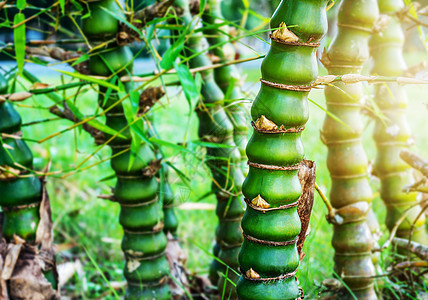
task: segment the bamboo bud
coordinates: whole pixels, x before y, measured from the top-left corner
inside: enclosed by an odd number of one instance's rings
[[[255,124],[257,128],[261,130],[272,131],[276,131],[278,128],[278,126],[273,122],[267,118],[263,115],[261,115],[261,117],[256,120]]]
[[[246,276],[249,278],[255,279],[259,279],[260,277],[260,275],[255,271],[251,268],[246,272]]]
[[[256,206],[257,207],[263,208],[266,209],[270,207],[269,203],[262,198],[260,194],[257,197],[252,200],[252,204]]]
[[[279,25],[280,28],[276,30],[272,33],[272,37],[283,41],[286,42],[297,42],[299,39],[293,32],[289,30],[284,22],[281,22],[280,27]]]

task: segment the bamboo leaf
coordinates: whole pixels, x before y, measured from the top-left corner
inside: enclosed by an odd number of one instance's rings
[[[330,117],[334,119],[334,120],[348,128],[352,129],[349,125],[344,122],[339,118],[337,116],[330,112],[326,109],[314,101],[308,98],[308,100],[322,110]]]
[[[201,14],[204,10],[206,5],[206,0],[200,0],[199,7],[199,12],[201,12]]]
[[[118,137],[125,138],[125,136],[121,134],[120,134],[115,130],[102,123],[97,120],[94,119],[87,122],[88,124],[89,125],[103,132],[112,135],[116,135],[116,133]],[[79,120],[81,120],[85,119],[85,117],[74,104],[71,100],[72,99],[67,99],[66,102],[68,107]]]
[[[198,87],[190,71],[186,65],[182,64],[183,65],[178,65],[178,64],[174,62],[174,66],[176,70],[186,99],[189,105],[189,113],[191,113],[199,98],[200,92],[200,86],[198,90]]]
[[[22,10],[24,10],[26,6],[26,0],[17,0],[16,5],[17,9]]]
[[[182,146],[163,140],[153,137],[152,137],[148,140],[153,143],[158,145],[172,148],[181,152],[191,152],[190,150]]]
[[[113,12],[112,12],[104,7],[101,7],[103,10],[116,19],[120,22],[121,22],[125,24],[130,28],[134,30],[136,32],[141,36],[142,34],[142,32],[136,27],[132,24],[128,22],[125,18],[122,18],[122,17],[118,15]]]
[[[25,23],[22,23],[22,24],[14,29],[14,36],[15,50],[16,60],[19,72],[19,74],[22,74],[23,69],[25,60],[26,34],[26,27]],[[14,18],[14,25],[16,25],[24,21],[25,19],[25,15],[21,13],[17,13]],[[25,3],[24,6],[25,8]]]
[[[73,66],[74,66],[80,63],[87,61],[89,59],[89,55],[86,53],[81,56],[75,61],[70,65]]]
[[[227,145],[223,144],[215,143],[200,141],[196,141],[194,142],[191,143],[197,145],[204,147],[211,148],[233,148],[236,146]]]
[[[160,65],[163,69],[167,70],[171,68],[179,55],[182,51],[184,47],[185,38],[185,34],[184,34],[180,36],[180,38],[176,41],[175,41],[173,45],[165,52],[162,58]]]
[[[109,88],[110,88],[116,91],[119,91],[119,88],[116,86],[104,80],[99,79],[79,73],[75,72],[75,73],[57,69],[52,69],[65,75],[66,75],[70,76],[74,78],[80,79],[96,84]]]
[[[66,13],[65,12],[65,0],[59,0],[59,2],[61,9],[62,14]]]

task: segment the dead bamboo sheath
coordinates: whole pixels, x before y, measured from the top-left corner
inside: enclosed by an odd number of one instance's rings
[[[335,271],[358,299],[377,299],[374,289],[374,278],[368,278],[375,275],[375,268],[373,264],[371,251],[375,242],[369,224],[372,224],[374,233],[379,230],[377,221],[373,213],[370,214],[371,220],[367,222],[368,215],[371,210],[372,191],[368,179],[368,160],[361,141],[364,126],[360,115],[363,93],[362,83],[346,84],[339,82],[325,88],[325,93],[328,110],[345,122],[349,126],[344,126],[327,115],[324,124],[322,132],[322,139],[328,148],[327,164],[332,180],[332,186],[330,192],[331,203],[337,213],[333,221],[334,227],[334,233],[332,243],[335,250]],[[371,35],[371,30],[379,15],[376,0],[342,0],[338,15],[338,31],[322,60],[330,74],[340,75],[349,73],[360,74],[363,64],[369,59],[369,51],[368,42]],[[343,288],[341,299],[354,299],[347,289]]]
[[[386,225],[390,231],[405,211],[409,210],[406,219],[399,225],[396,236],[404,238],[409,236],[412,223],[416,221],[415,229],[412,235],[414,240],[423,244],[427,244],[427,237],[424,229],[425,219],[423,214],[417,221],[416,219],[421,210],[420,206],[414,205],[417,201],[417,193],[413,192],[407,193],[403,191],[404,187],[413,183],[410,167],[400,158],[400,151],[408,148],[411,141],[411,133],[406,118],[407,96],[403,87],[393,83],[388,83],[376,86],[374,99],[381,112],[388,118],[385,120],[377,119],[373,135],[377,148],[377,154],[374,166],[375,175],[381,179],[381,197],[387,208]],[[400,76],[407,68],[402,52],[405,38],[400,22],[396,15],[404,5],[402,0],[379,0],[379,9],[384,18],[386,25],[381,31],[373,36],[370,41],[371,56],[374,58],[373,75]]]
[[[111,165],[116,174],[117,180],[114,190],[114,200],[121,205],[119,221],[124,230],[122,246],[126,261],[124,271],[124,275],[128,283],[125,296],[126,300],[147,299],[157,299],[166,300],[172,298],[167,279],[170,269],[165,254],[167,239],[164,232],[164,215],[158,199],[159,185],[155,177],[157,171],[149,172],[149,167],[155,160],[155,154],[147,143],[141,143],[135,156],[129,151],[114,157],[111,161]],[[119,29],[119,21],[104,9],[110,10],[116,14],[122,12],[115,0],[104,0],[88,3],[91,13],[90,17],[82,20],[82,30],[90,41],[104,40],[116,36]],[[89,63],[90,72],[94,75],[109,76],[113,73],[122,76],[132,71],[133,54],[127,46],[111,46],[100,54],[91,56]],[[123,106],[118,104],[106,114],[106,125],[119,132],[128,125]],[[132,136],[129,128],[123,131],[123,137],[119,136],[112,140],[109,145],[112,149],[113,155],[131,146]],[[109,92],[104,88],[100,88],[99,103],[105,109],[110,107],[121,98],[117,92]],[[125,87],[128,92],[133,89],[132,83],[125,83]],[[140,126],[140,130],[145,130],[143,122],[134,124]],[[107,140],[112,137],[106,134]],[[132,158],[134,163],[129,164]]]
[[[243,238],[240,223],[243,213],[243,201],[241,193],[241,188],[244,177],[240,166],[241,160],[240,153],[234,141],[234,126],[222,105],[224,95],[221,89],[215,81],[213,69],[202,71],[203,84],[201,89],[202,99],[196,109],[199,120],[199,136],[206,141],[231,146],[227,148],[207,148],[207,154],[210,158],[207,164],[211,171],[213,179],[212,189],[216,192],[217,202],[216,213],[219,219],[219,224],[216,231],[216,243],[213,254],[230,267],[236,270],[238,269],[238,254]],[[219,276],[220,272],[226,274],[226,268],[215,259],[210,268],[210,278],[214,285],[218,283],[220,294],[223,290],[224,277]],[[203,50],[203,34],[195,33],[187,40],[186,47],[191,50],[185,52],[186,57],[193,52],[197,53]],[[191,25],[192,17],[190,13],[188,0],[176,0],[174,5],[184,10],[180,21],[186,26]],[[238,278],[234,272],[228,271],[228,281],[226,281],[225,298],[235,298],[235,288],[229,281],[236,282]],[[189,68],[208,66],[212,63],[206,54],[201,54],[189,61]]]
[[[302,188],[298,176],[298,169],[304,157],[304,151],[301,139],[301,133],[308,118],[308,94],[317,77],[316,50],[327,29],[326,6],[328,1],[318,0],[300,1],[282,0],[270,21],[271,28],[275,28],[271,35],[271,47],[261,66],[262,80],[261,88],[254,102],[251,110],[254,132],[246,148],[249,164],[249,171],[242,188],[243,194],[248,204],[242,222],[244,239],[239,256],[240,269],[242,273],[237,285],[237,292],[239,299],[295,299],[301,296],[295,276],[300,260],[296,245],[297,238],[301,230],[301,224],[296,205],[302,193]]]

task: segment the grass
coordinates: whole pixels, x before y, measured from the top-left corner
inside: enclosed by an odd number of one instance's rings
[[[118,222],[119,205],[98,199],[96,195],[109,193],[115,181],[102,179],[112,173],[108,162],[104,162],[88,170],[63,179],[50,175],[48,185],[55,225],[55,242],[60,250],[58,254],[59,263],[67,261],[80,261],[83,267],[63,288],[64,294],[85,298],[115,299],[112,284],[124,280],[122,275],[123,261],[120,245],[123,232]],[[311,221],[311,233],[305,243],[306,258],[302,261],[298,274],[300,284],[309,298],[316,298],[321,282],[333,274],[333,249],[330,244],[333,228],[325,219],[327,211],[320,198],[316,195]],[[177,209],[180,224],[179,233],[182,245],[188,254],[188,267],[192,272],[205,274],[213,257],[207,254],[211,252],[217,220],[214,210],[187,210]],[[91,137],[77,128],[41,144],[30,143],[35,155],[36,169],[42,169],[51,159],[52,163],[52,171],[73,169],[77,164],[93,152],[96,148]],[[170,88],[166,97],[153,108],[154,113],[152,119],[162,139],[171,142],[183,142],[186,135],[188,141],[197,140],[197,118],[194,112],[190,112],[190,122],[188,122],[189,109],[186,101],[178,89]],[[214,196],[199,199],[210,191],[209,172],[191,155],[184,155],[171,148],[164,148],[167,158],[192,179],[189,186],[184,185],[175,173],[171,171],[171,182],[178,203],[197,202],[215,204]],[[325,113],[314,105],[310,104],[311,116],[303,135],[307,158],[317,162],[317,182],[328,196],[330,180],[326,165],[327,149],[319,139]],[[415,139],[415,151],[428,158],[428,137],[426,133],[426,103],[422,97],[428,92],[427,86],[406,86],[409,97],[408,119]],[[52,117],[46,108],[53,103],[44,96],[39,96],[25,103],[39,108],[18,107],[25,123]],[[24,127],[24,137],[33,140],[39,140],[72,124],[62,120]],[[77,99],[78,106],[86,113],[92,113],[97,106],[97,97],[95,91],[88,91],[85,95]],[[370,160],[376,156],[375,146],[371,138],[374,123],[367,120],[367,129],[362,140]],[[380,222],[382,231],[388,233],[384,223],[385,210],[378,196],[372,204]],[[247,75],[246,86],[250,86],[257,82],[260,76],[257,68],[243,70]],[[98,162],[109,155],[109,149],[106,147],[92,157],[86,165]],[[314,90],[309,97],[325,108],[325,101],[322,90]],[[43,82],[58,83],[53,77],[42,77]],[[376,192],[379,188],[379,182],[372,178],[372,186]],[[196,149],[198,154],[203,154],[202,150]],[[117,294],[124,294],[119,288]],[[387,238],[385,233],[381,242]]]

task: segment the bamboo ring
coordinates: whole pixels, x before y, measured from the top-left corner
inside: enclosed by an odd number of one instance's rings
[[[299,170],[301,163],[296,164],[291,166],[284,166],[268,165],[256,163],[248,161],[247,160],[247,164],[251,167],[257,168],[260,169],[270,170],[287,171]]]
[[[35,203],[24,205],[9,207],[2,207],[2,211],[6,212],[11,211],[21,210],[23,209],[36,207],[40,205],[41,203],[42,202],[37,202]]]
[[[295,244],[297,243],[299,237],[297,236],[294,240],[282,242],[278,242],[263,240],[261,240],[251,236],[244,233],[243,234],[244,238],[252,242],[259,244],[274,246],[285,246]]]
[[[293,85],[289,85],[271,82],[263,79],[260,79],[260,80],[264,85],[279,89],[286,90],[304,92],[309,92],[312,88],[313,87],[312,85],[306,86]]]
[[[271,40],[281,44],[295,46],[302,46],[311,47],[315,47],[315,48],[320,46],[320,42],[311,43],[309,42],[291,42],[285,41],[281,39],[273,37],[272,36],[270,33],[269,37]]]
[[[285,274],[277,277],[267,278],[251,278],[246,276],[245,272],[242,271],[242,269],[240,270],[241,272],[243,277],[248,280],[253,281],[271,281],[282,280],[295,276],[297,269],[294,271],[290,273]]]
[[[305,128],[305,126],[300,127],[296,128],[295,127],[282,130],[276,129],[278,130],[266,130],[260,129],[255,125],[254,121],[251,121],[251,124],[254,129],[255,130],[260,133],[273,134],[293,133],[298,133],[302,132]]]
[[[261,211],[263,212],[279,210],[282,210],[297,206],[299,202],[299,201],[294,202],[289,204],[273,208],[263,208],[255,206],[251,201],[245,198],[244,199],[245,201],[248,206],[255,210]]]

